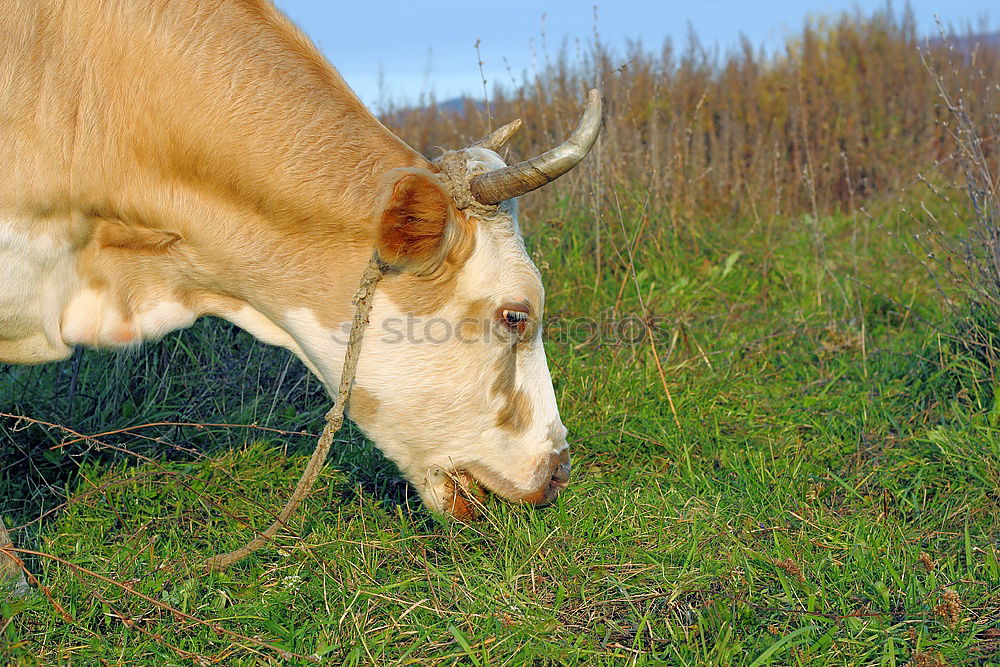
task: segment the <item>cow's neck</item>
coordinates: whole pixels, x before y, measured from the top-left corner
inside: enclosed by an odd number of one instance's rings
[[[15,340],[5,352],[0,334],[0,360],[41,361],[65,355],[70,345],[116,346],[158,337],[206,313],[225,317],[266,341],[293,349],[330,384],[336,382],[338,351],[328,345],[329,333],[350,319],[350,300],[371,249],[371,213],[379,177],[392,168],[426,163],[376,121],[306,40],[262,2],[176,0],[168,3],[86,3],[49,21],[59,40],[34,85],[0,79],[4,97],[19,96],[33,134],[13,173],[0,179],[0,259],[4,259],[3,224],[37,244],[46,257],[22,273],[54,285],[27,297],[60,302],[37,309],[32,351],[28,359],[17,359]],[[115,39],[93,39],[95,34],[122,36]]]

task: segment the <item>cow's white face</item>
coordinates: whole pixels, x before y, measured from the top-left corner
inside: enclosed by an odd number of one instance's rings
[[[568,482],[570,467],[565,428],[560,419],[542,341],[544,292],[538,270],[527,255],[518,229],[516,201],[510,200],[496,207],[474,207],[460,210],[448,192],[449,219],[438,266],[427,275],[417,277],[405,269],[385,277],[377,290],[349,408],[350,416],[400,468],[430,506],[462,516],[470,514],[469,504],[456,489],[472,480],[506,498],[540,504],[551,501]],[[483,148],[472,148],[450,155],[451,172],[433,182],[445,183],[444,191],[464,187],[465,176],[504,166],[498,155]],[[381,255],[392,263],[393,248],[382,244]],[[410,209],[401,216],[403,226],[415,224]],[[459,157],[464,161],[466,174],[455,173]],[[416,186],[426,187],[418,173]],[[393,196],[401,195],[398,184]]]

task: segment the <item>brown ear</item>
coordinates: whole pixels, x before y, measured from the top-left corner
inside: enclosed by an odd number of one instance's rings
[[[396,180],[378,221],[376,246],[384,262],[418,273],[429,273],[439,266],[447,250],[449,233],[454,224],[450,199],[430,173],[423,170],[407,170]]]

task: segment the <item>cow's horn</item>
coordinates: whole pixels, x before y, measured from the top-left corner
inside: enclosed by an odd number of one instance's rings
[[[580,163],[594,145],[600,133],[603,109],[602,97],[595,88],[588,93],[587,107],[578,126],[567,140],[558,146],[540,155],[525,161],[476,176],[470,181],[470,188],[474,198],[482,204],[493,205],[537,189],[561,176]],[[503,128],[493,134],[501,132]]]
[[[485,148],[494,151],[500,150],[517,132],[520,128],[522,124],[522,120],[518,119],[502,126],[474,144],[475,146]]]

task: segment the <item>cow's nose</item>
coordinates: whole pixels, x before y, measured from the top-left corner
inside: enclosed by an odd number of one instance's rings
[[[571,468],[568,451],[564,449],[558,454],[552,454],[549,463],[551,471],[549,480],[536,492],[522,498],[533,505],[545,505],[553,502],[563,489],[567,487],[570,476]]]
[[[568,451],[568,449],[564,449],[560,454],[552,473],[551,484],[560,488],[565,487],[568,483],[570,478],[571,466]]]

